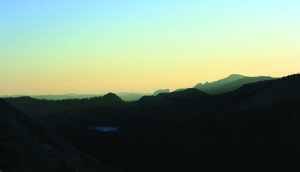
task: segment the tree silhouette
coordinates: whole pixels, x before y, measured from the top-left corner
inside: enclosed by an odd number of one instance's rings
[[[59,162],[55,165],[54,172],[79,172],[79,167],[80,167],[76,162],[76,160],[74,160],[72,161],[64,156],[63,155]]]

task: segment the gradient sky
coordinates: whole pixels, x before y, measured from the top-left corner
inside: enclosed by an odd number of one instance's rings
[[[79,0],[0,0],[0,95],[25,94],[29,95],[46,94],[83,93],[132,92],[147,92],[151,93],[158,89],[173,89],[192,87],[198,83],[209,82],[226,77],[232,73],[250,76],[261,75],[279,77],[300,72],[300,0],[253,0],[249,1],[233,0],[213,0],[204,2],[197,0],[90,0],[83,1]]]

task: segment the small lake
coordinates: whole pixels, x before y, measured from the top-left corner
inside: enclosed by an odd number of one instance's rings
[[[111,131],[115,131],[119,128],[117,127],[103,126],[99,126],[95,127],[92,127],[88,129],[94,129],[107,132]]]

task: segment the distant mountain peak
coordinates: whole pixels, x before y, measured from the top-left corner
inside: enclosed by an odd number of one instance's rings
[[[235,81],[239,79],[245,78],[246,76],[238,74],[232,74],[227,77],[210,83],[209,82],[205,82],[205,84],[200,84],[200,83],[195,86],[194,88],[201,89],[199,90],[206,89],[210,89],[218,87],[231,82]]]
[[[246,77],[244,75],[236,74],[232,74],[227,77]]]

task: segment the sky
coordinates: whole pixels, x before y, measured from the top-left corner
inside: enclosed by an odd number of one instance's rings
[[[14,95],[18,94],[35,95],[75,93],[80,94],[100,94],[110,92],[140,92],[151,93],[159,89],[168,89],[189,88],[194,86],[198,83],[211,82],[226,77],[231,74],[240,74],[248,76],[267,76],[280,77],[300,72],[300,0],[253,0],[249,1],[231,0],[213,0],[209,1],[189,0],[145,0],[141,1],[133,0],[50,0],[0,0],[0,95]]]

